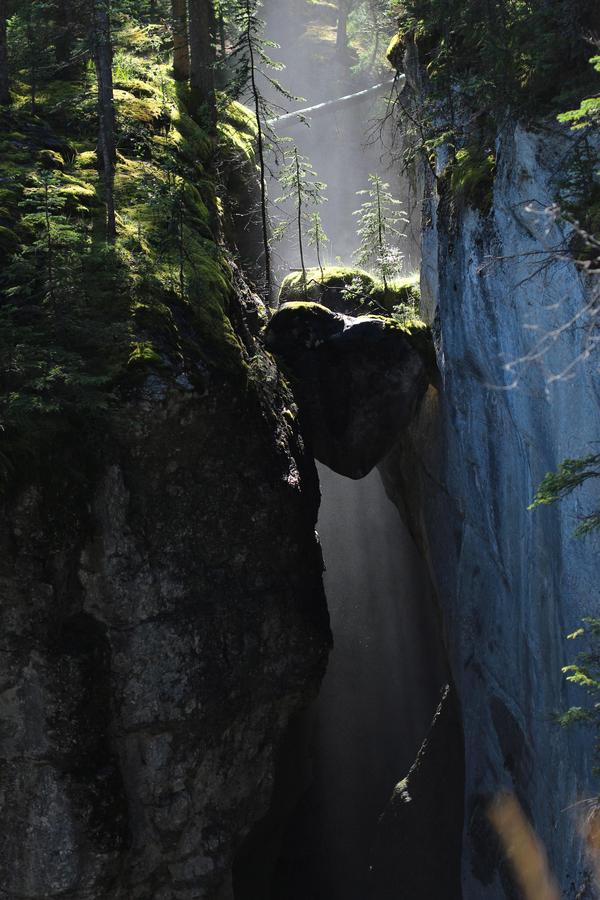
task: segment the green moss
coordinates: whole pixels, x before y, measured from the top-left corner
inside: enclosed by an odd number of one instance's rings
[[[398,70],[400,69],[405,49],[404,35],[402,33],[398,32],[391,40],[386,51],[386,57],[392,67]]]
[[[395,306],[405,306],[417,308],[420,302],[420,272],[415,272],[408,275],[391,281],[388,286],[388,294],[385,300],[385,307],[392,310]]]
[[[50,170],[64,170],[65,162],[61,154],[55,151],[47,149],[45,149],[38,152],[38,160],[42,168]]]
[[[128,361],[128,365],[146,365],[150,364],[155,366],[162,365],[162,360],[154,348],[150,341],[138,341],[132,343],[132,349]]]
[[[83,169],[97,169],[98,162],[97,153],[95,150],[87,150],[78,154],[77,159],[77,167]]]
[[[284,306],[280,308],[279,312],[287,316],[301,312],[312,318],[319,319],[327,319],[331,318],[331,310],[319,303],[311,301],[286,301]]]
[[[415,319],[407,321],[400,325],[414,349],[417,350],[424,362],[430,378],[434,378],[437,371],[437,360],[431,327],[417,317]]]
[[[302,271],[296,271],[289,274],[282,283],[279,296],[279,304],[294,302],[300,298],[304,298],[316,302],[326,299],[332,301],[336,299],[343,305],[343,292],[355,278],[359,281],[366,297],[372,292],[375,282],[373,278],[366,271],[352,267],[336,266],[324,267],[323,272],[318,268],[309,268],[306,273],[306,291],[305,293]]]
[[[277,352],[293,351],[298,344],[308,347],[318,346],[320,342],[330,336],[339,332],[341,328],[339,317],[334,316],[329,308],[319,303],[308,301],[290,301],[280,307],[271,320],[266,330],[266,340],[267,346]],[[412,319],[405,318],[401,321],[393,315],[368,315],[369,320],[378,320],[385,329],[401,333],[422,358],[431,378],[437,370],[436,358],[431,329],[415,315]]]
[[[303,299],[302,272],[293,272],[283,282],[280,294],[280,307],[270,327],[274,325],[276,334],[314,322],[315,326],[322,326],[327,319],[331,319],[331,311],[336,310],[358,316],[368,315],[379,320],[388,328],[401,331],[421,356],[432,378],[437,369],[436,357],[431,330],[419,317],[418,306],[420,297],[418,272],[392,282],[385,292],[382,284],[366,272],[348,267],[325,267],[322,280],[320,269],[309,269],[307,274],[309,301]],[[344,288],[350,288],[350,293],[344,296]]]
[[[88,182],[82,182],[74,179],[70,179],[58,187],[57,194],[63,201],[66,211],[81,213],[98,206],[100,202],[96,186]]]
[[[493,189],[496,166],[495,156],[490,152],[480,147],[466,147],[457,151],[455,158],[450,168],[450,186],[453,194],[469,205],[479,210],[485,214],[490,210],[493,200]]]
[[[258,128],[255,116],[250,109],[235,101],[228,103],[223,107],[220,120],[218,124],[218,130],[222,152],[226,157],[243,158],[252,164],[255,160],[255,147],[258,134]]]
[[[114,93],[117,114],[125,119],[132,120],[148,124],[152,124],[160,117],[162,108],[160,101],[152,93],[148,96],[141,98],[128,91],[116,89]]]
[[[144,367],[160,365],[166,378],[179,372],[213,372],[245,380],[248,374],[246,354],[228,317],[233,296],[232,273],[219,238],[223,208],[211,163],[215,142],[188,113],[187,90],[175,84],[146,28],[134,29],[135,50],[121,51],[124,31],[115,32],[116,103],[120,137],[115,186],[118,223],[116,247],[106,247],[103,235],[102,185],[97,158],[96,98],[89,69],[84,84],[53,81],[39,84],[39,115],[32,119],[25,91],[9,113],[0,112],[0,296],[0,331],[0,376],[4,390],[0,403],[0,464],[5,472],[19,467],[24,442],[34,458],[42,459],[55,434],[87,430],[92,419],[110,417],[124,386],[135,384]],[[233,103],[223,113],[219,136],[227,159],[254,162],[255,119],[241,104]],[[50,178],[50,219],[53,232],[53,303],[48,302],[43,179]],[[52,170],[41,178],[40,169]]]
[[[360,312],[391,312],[397,306],[410,306],[412,310],[418,303],[420,298],[418,273],[390,281],[385,289],[381,281],[364,270],[358,268],[345,266],[328,266],[323,269],[313,268],[307,270],[306,294],[309,301],[320,302],[330,308],[350,314]],[[305,297],[302,271],[296,271],[289,274],[282,283],[279,296],[279,304],[286,303]]]

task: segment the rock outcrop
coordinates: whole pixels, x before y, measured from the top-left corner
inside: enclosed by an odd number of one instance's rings
[[[329,643],[328,619],[321,581],[322,562],[314,531],[319,497],[315,468],[299,439],[291,398],[278,385],[273,363],[257,347],[253,365],[261,365],[260,376],[250,368],[245,379],[207,371],[204,392],[183,379],[149,374],[141,393],[117,413],[111,433],[101,438],[100,468],[83,472],[66,456],[3,500],[0,536],[2,652],[0,660],[2,835],[0,839],[0,892],[7,898],[75,897],[79,900],[179,900],[232,898],[231,870],[236,848],[270,804],[275,756],[290,717],[314,697],[325,667]]]
[[[402,327],[392,319],[374,316],[351,317],[334,312],[317,303],[291,303],[283,305],[269,323],[265,337],[266,347],[282,359],[290,374],[303,417],[303,424],[316,458],[340,474],[353,478],[361,478],[383,459],[397,440],[399,432],[410,421],[426,388],[427,380],[424,362],[412,343],[410,329]]]
[[[380,314],[389,315],[398,306],[412,310],[417,306],[420,298],[419,281],[418,273],[394,280],[385,285],[374,276],[359,268],[347,266],[325,266],[322,270],[318,267],[306,269],[306,290],[302,271],[294,271],[287,275],[281,285],[278,301],[280,305],[292,302],[310,301],[318,303],[333,311],[355,316],[370,314]]]

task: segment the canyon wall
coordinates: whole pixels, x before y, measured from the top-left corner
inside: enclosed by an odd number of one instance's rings
[[[255,354],[234,376],[205,368],[201,387],[184,376],[148,375],[139,393],[114,413],[110,433],[98,436],[102,451],[96,469],[81,468],[76,450],[60,454],[59,461],[3,498],[0,530],[2,651],[0,661],[2,834],[0,838],[0,893],[7,898],[77,897],[83,900],[232,898],[231,869],[237,846],[270,804],[277,748],[291,716],[313,699],[324,672],[329,644],[329,626],[321,579],[322,561],[314,530],[319,496],[316,471],[298,436],[291,397],[282,388],[275,367],[246,331],[245,337]]]
[[[560,249],[567,232],[544,212],[554,198],[554,179],[564,163],[569,136],[552,129],[529,130],[512,122],[499,134],[492,206],[488,216],[457,201],[444,179],[423,179],[422,310],[434,333],[440,380],[430,387],[416,421],[382,467],[388,492],[395,499],[428,562],[443,615],[445,639],[462,710],[466,769],[463,880],[464,898],[512,898],[514,893],[485,812],[490,801],[502,788],[514,791],[545,845],[566,898],[577,896],[588,878],[577,826],[578,800],[591,795],[591,734],[563,731],[552,718],[573,702],[584,703],[582,692],[567,691],[561,669],[578,650],[564,639],[586,615],[597,611],[597,536],[579,541],[572,536],[580,515],[598,505],[598,485],[592,482],[561,504],[529,512],[527,508],[544,474],[565,459],[593,452],[600,433],[598,361],[585,353],[595,326],[587,307],[592,301],[595,275],[584,275]]]

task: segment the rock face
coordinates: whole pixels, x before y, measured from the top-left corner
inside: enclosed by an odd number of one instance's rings
[[[278,386],[273,366],[257,349],[263,387],[251,373],[245,383],[213,373],[207,380],[205,393],[149,375],[142,396],[122,409],[107,443],[103,467],[84,478],[74,471],[54,469],[3,501],[1,532],[0,789],[4,822],[0,842],[0,885],[6,898],[72,897],[81,900],[232,898],[231,868],[237,846],[269,806],[276,750],[291,716],[313,698],[323,673],[329,646],[329,627],[321,579],[322,562],[314,531],[318,502],[316,473],[299,440],[289,397]]]
[[[415,900],[428,900],[439,895],[442,884],[444,900],[462,900],[460,863],[463,804],[461,772],[463,768],[463,746],[458,703],[454,691],[447,685],[429,732],[406,778],[397,784],[385,810],[381,816],[371,856],[369,895],[381,900],[393,900],[405,896]]]
[[[567,692],[560,668],[575,655],[564,636],[576,628],[582,616],[597,611],[597,536],[583,543],[572,538],[579,514],[598,506],[598,484],[591,483],[560,505],[529,513],[527,506],[544,474],[566,458],[585,455],[600,435],[598,362],[584,357],[591,318],[583,311],[592,298],[593,282],[553,251],[566,237],[561,228],[542,213],[553,197],[552,177],[563,165],[566,138],[505,127],[497,145],[497,170],[491,214],[485,218],[470,208],[457,209],[449,195],[433,193],[424,210],[422,294],[424,314],[433,327],[441,379],[440,391],[430,387],[414,423],[384,464],[384,477],[429,563],[443,613],[449,655],[463,713],[466,774],[463,897],[485,900],[513,898],[512,887],[484,814],[489,801],[501,788],[514,791],[546,847],[565,896],[574,898],[586,879],[586,867],[571,806],[581,797],[593,795],[590,735],[558,729],[552,715],[585,697]]]
[[[265,338],[266,346],[282,359],[290,372],[315,457],[338,473],[353,478],[362,478],[387,454],[396,441],[400,431],[410,420],[427,385],[424,362],[411,344],[409,332],[390,319],[373,316],[352,317],[333,312],[316,303],[290,303],[281,307],[269,324]]]

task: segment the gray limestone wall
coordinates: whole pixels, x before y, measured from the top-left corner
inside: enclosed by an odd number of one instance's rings
[[[513,123],[498,138],[493,204],[489,217],[457,204],[448,193],[430,183],[425,190],[422,271],[423,314],[434,330],[439,373],[439,383],[430,387],[415,423],[382,467],[388,492],[396,500],[428,563],[443,615],[445,639],[462,709],[466,767],[463,890],[467,900],[504,900],[514,895],[485,813],[489,801],[501,788],[514,791],[546,847],[565,897],[575,897],[586,880],[587,865],[580,840],[577,801],[598,789],[591,777],[591,735],[561,730],[552,717],[584,696],[566,688],[561,669],[577,651],[565,638],[586,614],[597,614],[598,536],[580,542],[571,536],[580,516],[598,506],[599,484],[592,482],[559,505],[529,512],[527,508],[543,476],[565,459],[595,451],[600,433],[600,388],[597,359],[586,353],[594,333],[594,299],[599,277],[582,273],[559,249],[569,234],[544,212],[554,197],[553,181],[565,159],[568,137],[555,132],[528,130]]]

